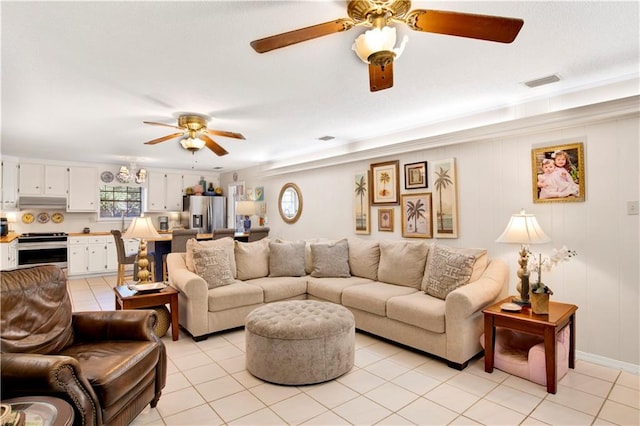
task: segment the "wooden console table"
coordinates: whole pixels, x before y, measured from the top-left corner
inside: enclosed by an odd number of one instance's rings
[[[555,394],[557,390],[557,367],[556,362],[557,334],[566,326],[570,327],[569,368],[575,368],[575,314],[577,306],[569,304],[554,302],[549,303],[549,314],[532,314],[530,307],[523,307],[522,311],[518,312],[503,311],[500,306],[504,303],[512,302],[513,297],[509,297],[483,310],[484,318],[485,353],[485,372],[493,373],[494,363],[495,333],[496,327],[502,327],[521,332],[543,337],[544,341],[546,370],[547,392]]]

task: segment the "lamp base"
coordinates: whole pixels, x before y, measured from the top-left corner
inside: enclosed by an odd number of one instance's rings
[[[244,230],[245,233],[250,231],[251,226],[251,221],[249,218],[249,216],[245,216],[245,218],[243,222]]]
[[[513,298],[512,302],[520,306],[525,307],[530,307],[531,305],[531,301],[529,300],[524,300],[521,298],[517,296]]]

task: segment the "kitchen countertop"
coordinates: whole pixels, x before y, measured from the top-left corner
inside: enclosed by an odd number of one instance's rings
[[[3,243],[9,243],[17,239],[19,235],[15,232],[9,232],[8,235],[0,237],[0,244]]]
[[[92,232],[88,233],[78,232],[72,232],[68,233],[68,237],[77,237],[100,236],[111,236],[111,232],[105,231],[107,232]],[[0,237],[0,244],[5,243],[9,243],[17,239],[21,235],[15,232],[11,232],[6,236]],[[158,233],[162,236],[160,238],[148,239],[148,241],[170,241],[172,238],[172,231],[163,231]],[[202,240],[212,239],[212,233],[207,234],[197,234],[197,239]]]

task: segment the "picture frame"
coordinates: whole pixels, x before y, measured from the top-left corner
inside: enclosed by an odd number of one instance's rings
[[[258,186],[260,187],[256,187],[254,193],[255,201],[261,202],[264,201],[264,187],[262,186]]]
[[[404,164],[404,185],[405,189],[419,189],[428,187],[427,168],[427,161],[419,162]]]
[[[451,158],[432,162],[432,174],[433,196],[434,197],[433,206],[434,234],[435,238],[458,238],[458,214],[457,185],[458,187],[456,164],[455,158]]]
[[[394,208],[378,208],[378,231],[383,232],[394,232]]]
[[[398,179],[399,173],[399,160],[384,162],[370,164],[371,192],[371,205],[399,205],[399,183]]]
[[[555,144],[542,147],[533,147],[532,152],[532,190],[534,203],[563,202],[584,202],[586,198],[584,147],[582,141],[573,143]]]
[[[358,172],[354,174],[353,185],[353,203],[354,225],[354,232],[357,234],[370,234],[370,197],[369,193],[370,189],[369,180],[370,172],[368,171]]]
[[[433,238],[432,199],[432,193],[428,192],[429,193],[402,194],[401,198],[402,228],[402,237],[409,238]]]

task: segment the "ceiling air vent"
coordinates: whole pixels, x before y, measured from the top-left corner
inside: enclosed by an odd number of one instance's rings
[[[560,81],[560,79],[558,75],[554,74],[549,76],[548,76],[537,79],[524,82],[524,84],[530,88],[532,88],[548,84],[554,83]]]
[[[318,138],[318,140],[324,141],[328,141],[336,138],[332,136],[330,136],[326,135],[328,136],[323,136]]]

